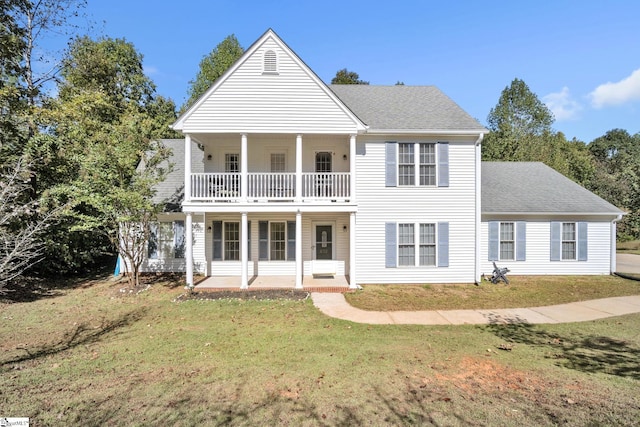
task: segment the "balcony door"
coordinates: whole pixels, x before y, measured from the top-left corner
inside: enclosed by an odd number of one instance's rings
[[[332,156],[331,152],[317,152],[315,158],[315,172],[320,174],[325,173],[332,173]]]

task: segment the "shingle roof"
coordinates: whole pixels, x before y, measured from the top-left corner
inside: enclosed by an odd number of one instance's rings
[[[356,85],[329,85],[329,87],[352,112],[371,129],[380,130],[446,130],[487,132],[487,130],[435,86],[406,86],[402,85],[386,86]]]
[[[544,164],[539,162],[482,162],[481,207],[483,213],[499,213],[578,214],[605,214],[618,215],[624,213],[613,205]]]
[[[165,180],[156,185],[156,193],[152,200],[155,203],[166,203],[165,211],[180,211],[182,202],[184,198],[184,139],[162,139],[160,142],[166,147],[172,149],[172,154],[169,159],[169,162],[173,163],[173,170],[167,175]],[[192,153],[191,160],[192,173],[200,173],[204,172],[204,152],[198,147],[197,143],[193,142],[191,152]],[[163,163],[160,167],[167,167],[167,163]]]

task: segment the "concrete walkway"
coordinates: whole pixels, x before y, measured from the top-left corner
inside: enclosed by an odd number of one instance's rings
[[[447,310],[425,311],[399,311],[381,312],[361,310],[349,305],[346,301],[343,294],[337,293],[311,293],[312,299],[315,306],[328,316],[358,323],[375,324],[451,325],[474,324],[502,324],[519,323],[542,324],[565,323],[587,321],[634,313],[640,313],[640,295],[636,296],[617,297],[571,303],[552,306],[524,308],[482,310]]]

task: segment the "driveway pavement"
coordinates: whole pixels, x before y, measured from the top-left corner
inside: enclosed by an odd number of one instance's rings
[[[640,274],[640,255],[630,254],[624,254],[618,253],[616,260],[616,268],[617,272],[624,273],[629,273]]]

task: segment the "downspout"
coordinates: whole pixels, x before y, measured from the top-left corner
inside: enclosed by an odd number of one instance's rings
[[[611,241],[610,246],[610,274],[615,274],[617,267],[617,254],[616,250],[617,238],[617,222],[622,219],[622,215],[618,215],[617,218],[611,221],[610,238]]]
[[[481,227],[481,143],[484,137],[484,133],[480,132],[474,145],[475,149],[475,165],[476,169],[475,184],[475,259],[474,268],[475,282],[476,284],[480,283],[480,279],[481,275],[480,270],[480,265]]]

